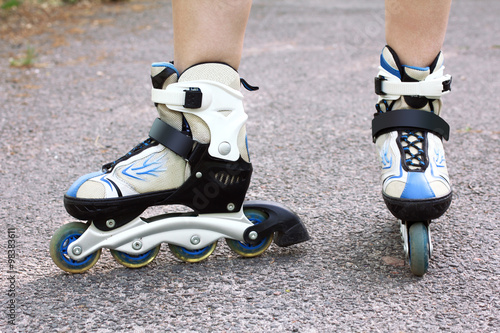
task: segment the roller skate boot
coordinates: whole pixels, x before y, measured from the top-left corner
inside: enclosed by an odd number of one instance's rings
[[[65,208],[71,216],[88,223],[73,222],[60,227],[52,238],[50,246],[51,257],[57,266],[67,272],[80,273],[90,269],[97,261],[103,248],[108,248],[119,263],[130,268],[144,267],[158,255],[161,243],[167,243],[174,256],[183,261],[196,262],[206,259],[215,249],[218,239],[225,238],[229,247],[242,257],[252,257],[262,254],[273,241],[279,246],[288,246],[308,240],[309,236],[299,217],[280,204],[261,201],[244,202],[252,172],[247,145],[245,123],[247,119],[239,89],[241,82],[249,90],[255,89],[241,79],[236,71],[227,65],[219,63],[206,63],[193,66],[180,75],[171,63],[157,63],[152,65],[152,99],[160,115],[153,123],[148,138],[116,161],[104,165],[100,171],[83,176],[74,183],[64,196]],[[164,214],[150,218],[139,217],[148,207],[174,204],[188,206],[193,212]]]
[[[432,253],[432,248],[429,225],[432,220],[442,216],[451,204],[452,192],[447,170],[442,139],[449,140],[449,125],[440,117],[442,105],[441,96],[451,91],[451,76],[444,75],[443,57],[441,52],[429,67],[417,67],[402,65],[395,51],[387,45],[382,51],[378,76],[375,79],[375,91],[379,96],[372,125],[372,132],[381,165],[382,196],[389,210],[399,220],[405,253],[409,261],[411,270],[415,275],[422,276],[427,272],[429,259]]]

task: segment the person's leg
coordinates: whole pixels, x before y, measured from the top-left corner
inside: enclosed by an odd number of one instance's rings
[[[236,70],[238,69],[240,62],[246,25],[249,17],[252,0],[216,0],[174,0],[172,4],[173,8],[174,40],[174,62],[177,68],[181,73],[192,65],[209,62],[217,62],[226,63]]]
[[[397,53],[402,64],[406,65],[422,67],[429,66],[441,50],[445,36],[450,8],[452,0],[385,0],[386,29],[386,43]]]
[[[179,83],[196,80],[208,80],[221,83],[236,91],[240,89],[240,78],[237,72],[240,63],[246,27],[252,4],[252,0],[238,0],[234,1],[228,0],[173,0],[174,46],[174,63],[180,74]],[[206,143],[210,141],[210,132],[213,134],[222,130],[211,128],[206,119],[200,119],[197,114],[183,113],[183,117],[187,120],[194,138],[199,142]],[[248,161],[248,155],[245,141],[246,131],[244,125],[239,133],[238,144],[241,156]],[[180,112],[175,112],[178,117]],[[171,111],[169,115],[175,115]],[[230,130],[226,126],[225,130]]]

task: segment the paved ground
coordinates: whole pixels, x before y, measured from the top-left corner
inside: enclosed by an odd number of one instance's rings
[[[370,138],[370,124],[375,102],[372,85],[383,40],[383,1],[258,1],[253,5],[240,74],[261,89],[256,93],[245,92],[250,146],[255,170],[248,198],[280,201],[298,212],[311,233],[312,241],[285,249],[274,246],[260,258],[244,260],[231,253],[222,241],[212,257],[198,265],[177,262],[164,246],[156,261],[144,269],[132,270],[119,266],[106,250],[97,265],[84,275],[69,275],[56,268],[49,256],[48,245],[54,230],[71,219],[62,206],[62,195],[75,179],[118,157],[144,138],[156,113],[149,99],[149,63],[173,58],[171,11],[169,1],[132,1],[83,12],[70,23],[52,25],[52,31],[18,44],[0,43],[0,209],[1,291],[0,332],[154,332],[161,331],[200,332],[238,331],[247,332],[291,331],[300,332],[359,331],[396,332],[492,332],[500,330],[499,185],[499,172],[500,36],[499,1],[456,0],[453,6],[445,48],[447,72],[454,76],[453,93],[445,97],[444,115],[453,129],[445,148],[456,197],[449,211],[432,225],[435,250],[427,276],[416,279],[403,264],[403,254],[396,221],[387,211],[380,196],[376,158]],[[36,68],[10,68],[7,59],[23,51],[29,42],[39,54]],[[8,236],[15,236],[15,263],[8,267]],[[14,326],[8,324],[11,309],[15,308]]]

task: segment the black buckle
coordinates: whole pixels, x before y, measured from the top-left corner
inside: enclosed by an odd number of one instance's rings
[[[382,76],[377,76],[379,77],[375,77],[375,93],[378,95],[386,95],[382,90],[382,82],[387,80]]]
[[[450,79],[445,81],[443,81],[443,88],[442,92],[451,91],[452,78],[450,76]]]
[[[191,87],[183,91],[186,93],[185,97],[185,101],[183,106],[184,108],[195,109],[200,108],[202,105],[202,95],[203,95],[199,87]]]

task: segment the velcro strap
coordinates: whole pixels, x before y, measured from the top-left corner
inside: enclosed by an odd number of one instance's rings
[[[193,147],[195,141],[189,136],[179,131],[161,120],[162,119],[157,118],[154,122],[152,126],[150,131],[149,136],[171,150],[175,153],[184,158],[187,159]]]
[[[182,91],[170,89],[167,90],[161,89],[152,88],[152,100],[154,103],[174,105],[182,106],[185,108],[194,109],[202,107],[202,101],[203,95],[199,87],[191,87]]]
[[[451,87],[452,77],[449,75],[445,75],[441,77],[434,79],[416,82],[412,82],[390,81],[381,76],[375,78],[375,93],[379,95],[414,96],[422,96],[433,99],[439,98],[443,95],[451,91]]]
[[[374,142],[378,136],[382,134],[396,130],[407,129],[416,129],[433,132],[448,141],[450,128],[446,121],[437,115],[431,112],[422,110],[406,109],[408,110],[395,110],[377,114],[372,121],[372,134]]]

